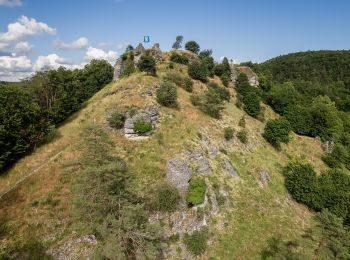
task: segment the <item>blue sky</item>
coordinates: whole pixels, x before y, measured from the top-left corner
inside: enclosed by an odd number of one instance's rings
[[[145,34],[151,37],[151,44],[158,42],[163,50],[169,50],[177,34],[184,35],[184,41],[195,40],[200,44],[202,49],[212,49],[216,59],[225,56],[240,61],[250,60],[260,62],[279,55],[298,51],[328,49],[349,49],[350,43],[349,27],[350,23],[350,1],[346,0],[222,0],[172,0],[70,0],[52,0],[48,1],[38,0],[0,0],[0,80],[15,80],[38,70],[65,65],[72,68],[80,66],[93,58],[106,58],[112,63],[124,50],[127,43],[135,45],[142,40]],[[9,24],[14,24],[11,34],[7,33]],[[23,27],[31,32],[26,33],[16,27]]]

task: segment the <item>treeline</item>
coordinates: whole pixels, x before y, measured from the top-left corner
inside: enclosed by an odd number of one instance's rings
[[[56,70],[51,70],[44,72],[38,72],[31,78],[16,84],[9,84],[1,85],[0,91],[0,170],[10,165],[22,156],[33,149],[37,145],[44,142],[51,137],[56,125],[62,122],[69,116],[80,108],[84,102],[105,85],[111,81],[113,77],[113,68],[108,62],[101,60],[94,60],[82,69],[68,70],[62,67]]]
[[[275,131],[270,127],[270,137],[268,140],[278,141],[278,135],[284,132],[288,133],[288,128],[298,134],[314,137],[320,137],[322,141],[328,144],[328,148],[323,158],[326,164],[333,168],[341,168],[345,167],[350,169],[350,107],[350,51],[319,51],[315,52],[305,52],[286,55],[275,58],[261,64],[245,63],[258,73],[263,100],[285,119],[290,123],[283,124],[285,129],[280,128],[282,124],[277,125],[280,129]]]

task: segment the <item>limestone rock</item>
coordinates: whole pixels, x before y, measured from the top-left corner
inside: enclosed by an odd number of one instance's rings
[[[114,67],[114,71],[113,80],[115,81],[119,79],[123,72],[125,68],[125,65],[122,59],[123,58],[118,58],[116,62]]]
[[[155,43],[152,48],[151,50],[152,54],[154,57],[157,63],[158,63],[162,61],[162,51],[161,51],[159,43]]]
[[[195,163],[197,172],[201,175],[207,175],[211,174],[211,171],[208,159],[204,156],[201,150],[197,149],[198,150],[194,150],[191,154],[191,158]]]
[[[142,44],[143,43],[139,43],[139,44],[134,50],[134,60],[135,64],[139,61],[140,57],[144,54],[146,50]]]
[[[225,158],[223,164],[223,170],[232,177],[238,177],[238,175],[232,164],[229,160]]]
[[[261,171],[260,169],[259,175],[258,186],[262,188],[268,185],[271,180],[271,178],[267,170],[266,169],[262,169]]]
[[[182,195],[185,195],[188,189],[190,178],[191,180],[192,174],[192,173],[189,162],[186,156],[180,154],[174,158],[167,161],[166,165],[167,171],[166,178],[169,184],[175,187],[179,190]]]
[[[156,124],[159,117],[159,113],[157,109],[153,108],[146,108],[145,110],[138,113],[132,116],[128,115],[127,114],[127,119],[125,120],[124,127],[124,133],[126,138],[136,140],[142,140],[149,137],[148,136],[153,132],[156,127]],[[136,133],[134,130],[134,123],[138,121],[141,121],[149,123],[151,123],[152,127],[152,130],[146,133],[142,134]]]

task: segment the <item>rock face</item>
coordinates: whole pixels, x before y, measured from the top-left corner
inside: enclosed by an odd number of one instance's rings
[[[119,79],[123,72],[125,68],[125,64],[122,59],[123,58],[118,58],[116,62],[114,68],[114,72],[113,79],[115,82],[118,78]]]
[[[126,138],[136,140],[142,140],[149,137],[152,133],[156,127],[156,124],[159,116],[159,112],[156,109],[152,108],[148,108],[143,111],[132,116],[126,114],[127,118],[124,124],[124,133]],[[152,127],[152,130],[146,133],[142,134],[136,133],[134,130],[134,123],[138,121],[141,121],[149,123],[151,123]]]
[[[231,163],[228,159],[224,159],[223,165],[223,169],[229,176],[234,177],[238,177],[238,175],[236,171]]]
[[[202,151],[201,151],[197,149],[192,152],[190,157],[194,162],[195,166],[196,164],[196,169],[198,173],[199,174],[205,176],[210,174],[211,172],[211,171],[208,159],[203,155]]]
[[[254,87],[257,87],[259,84],[258,77],[253,71],[250,67],[246,66],[239,66],[237,67],[231,67],[231,79],[234,83],[237,79],[239,74],[242,73],[246,74],[248,78],[249,84]]]
[[[192,173],[189,162],[186,157],[186,156],[180,154],[176,157],[167,161],[166,165],[167,171],[166,178],[168,183],[173,186],[177,188],[182,195],[185,195],[188,189],[190,178],[191,180],[192,174]]]
[[[162,51],[161,51],[159,43],[155,43],[152,48],[151,50],[152,54],[154,57],[157,63],[158,63],[162,61]]]

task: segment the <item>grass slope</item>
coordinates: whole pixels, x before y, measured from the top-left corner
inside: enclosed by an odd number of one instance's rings
[[[228,142],[226,152],[237,170],[241,180],[237,182],[224,178],[220,172],[215,172],[213,178],[229,188],[231,202],[228,211],[216,218],[225,220],[225,227],[219,231],[214,228],[216,219],[211,226],[211,238],[206,255],[221,259],[258,259],[262,248],[266,245],[266,241],[273,236],[281,236],[292,239],[298,236],[310,223],[311,213],[303,206],[292,201],[285,190],[280,169],[292,156],[300,156],[306,158],[319,170],[326,169],[320,158],[322,152],[321,143],[315,139],[293,135],[290,144],[282,147],[282,151],[278,152],[262,138],[264,123],[248,116],[235,106],[235,97],[228,103],[221,119],[215,120],[205,115],[192,105],[189,99],[190,94],[182,89],[178,88],[179,102],[179,109],[161,108],[161,120],[159,126],[151,138],[138,142],[128,140],[119,132],[110,130],[106,120],[107,112],[117,107],[134,105],[144,107],[155,104],[155,98],[141,95],[147,88],[158,84],[162,75],[168,70],[165,63],[158,66],[158,78],[143,75],[138,73],[108,85],[89,100],[84,108],[73,116],[59,128],[61,136],[58,140],[38,148],[30,155],[24,158],[5,174],[0,176],[0,193],[4,192],[27,174],[37,170],[37,172],[0,200],[0,218],[6,223],[7,231],[0,235],[2,248],[23,245],[29,239],[38,239],[51,253],[63,243],[77,235],[84,235],[84,231],[80,229],[72,216],[70,188],[73,176],[65,171],[66,164],[79,155],[79,144],[84,142],[80,134],[85,123],[100,124],[117,144],[111,153],[117,155],[125,160],[129,169],[136,175],[135,190],[140,197],[151,199],[157,186],[164,180],[166,160],[192,146],[199,133],[207,135],[213,143],[224,142],[223,129],[228,126],[238,131],[243,128],[238,126],[239,119],[245,114],[249,142],[243,145],[236,137]],[[268,187],[258,188],[257,181],[259,170],[264,168],[269,171],[272,181]],[[83,257],[90,254],[91,250],[87,245],[76,245],[76,255]],[[277,117],[271,109],[265,106],[265,119]],[[195,81],[194,92],[199,92],[206,88],[204,84]],[[176,65],[175,69],[187,74],[185,66]],[[45,164],[53,155],[61,153],[56,159]]]

